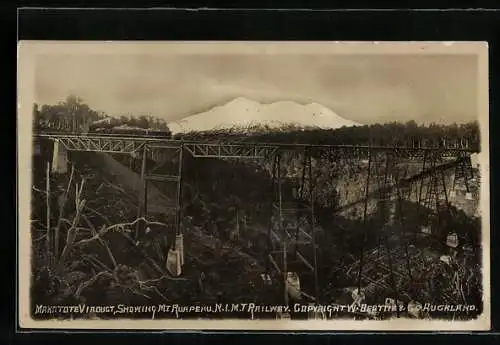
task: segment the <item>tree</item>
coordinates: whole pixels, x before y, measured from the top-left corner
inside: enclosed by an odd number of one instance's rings
[[[128,116],[124,115],[122,115],[121,117],[120,115],[120,120],[122,124],[127,124],[130,120]]]
[[[73,95],[69,95],[66,99],[63,105],[67,108],[67,116],[69,116],[71,120],[71,127],[73,132],[79,132],[88,130],[89,126],[92,121],[91,116],[91,112],[89,106],[83,102],[83,101],[80,97]]]
[[[33,108],[33,120],[32,120],[35,127],[38,127],[40,123],[41,120],[40,115],[39,107],[37,103],[34,103]]]
[[[37,104],[34,108],[34,112],[38,109],[38,116],[36,120],[39,125],[50,128],[67,131],[79,132],[83,132],[87,131],[91,123],[99,118],[99,113],[91,109],[88,105],[84,103],[82,99],[74,95],[70,95],[65,100],[54,105],[42,105],[41,109]]]
[[[149,124],[148,117],[145,115],[141,115],[137,121],[136,126],[140,128],[146,129],[150,127]]]

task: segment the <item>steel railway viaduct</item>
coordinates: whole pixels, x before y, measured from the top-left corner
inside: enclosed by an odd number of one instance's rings
[[[389,200],[408,198],[412,192],[418,204],[437,212],[449,205],[447,188],[444,177],[444,171],[455,169],[454,183],[461,179],[469,193],[469,182],[473,177],[470,155],[479,152],[479,147],[471,147],[468,141],[463,139],[447,145],[428,143],[422,146],[413,144],[393,146],[361,145],[318,145],[271,143],[198,141],[115,135],[84,135],[37,133],[33,139],[54,141],[53,167],[58,158],[70,151],[98,152],[131,155],[141,161],[141,176],[142,190],[137,214],[138,218],[147,216],[147,185],[149,181],[173,184],[177,190],[176,200],[172,208],[176,215],[175,220],[176,238],[167,256],[167,270],[174,275],[181,275],[184,258],[184,249],[182,233],[182,205],[183,157],[186,153],[198,159],[208,158],[252,160],[263,159],[272,163],[272,178],[275,199],[270,202],[272,219],[269,226],[268,236],[270,243],[268,257],[268,268],[281,276],[280,281],[283,286],[285,302],[301,293],[316,302],[320,300],[318,277],[318,244],[315,228],[314,200],[315,185],[312,160],[319,159],[341,162],[363,161],[367,169],[366,179],[363,187],[365,191],[363,198],[339,207],[339,212],[356,204],[364,205],[364,221],[367,216],[368,199]],[[283,181],[290,180],[283,168],[283,157],[289,154],[298,154],[301,161],[301,173],[291,179],[296,185],[292,198],[286,197],[283,188]],[[310,293],[300,292],[298,277],[295,273],[289,271],[291,266],[297,273],[297,262],[291,263],[292,259],[297,260],[307,273],[303,273],[313,282]],[[297,217],[306,215],[309,223],[308,231],[298,228],[294,231],[286,228],[283,220],[287,217]],[[409,175],[396,168],[399,162],[411,162],[420,166],[419,172]],[[162,165],[174,157],[177,164],[176,174],[166,175],[161,172]],[[362,279],[371,280],[362,276],[363,256],[361,252],[357,291],[361,291]],[[155,161],[155,167],[147,168],[146,160]],[[139,225],[136,230],[136,236],[140,235],[141,230]],[[395,278],[391,270],[390,279]]]

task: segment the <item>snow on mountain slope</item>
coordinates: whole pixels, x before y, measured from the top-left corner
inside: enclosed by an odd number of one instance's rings
[[[273,128],[277,128],[292,124],[301,127],[332,128],[338,128],[344,126],[355,126],[359,124],[341,117],[329,109],[317,103],[312,103],[305,105],[290,101],[280,101],[268,104],[264,104],[241,97],[233,100],[221,106],[214,107],[208,111],[187,117],[178,121],[172,122],[167,125],[173,133],[196,131],[204,131],[220,129],[243,129],[256,126],[268,126]]]

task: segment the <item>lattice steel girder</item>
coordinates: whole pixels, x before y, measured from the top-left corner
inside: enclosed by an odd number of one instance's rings
[[[442,172],[454,168],[460,162],[456,160],[450,162],[439,165],[432,166],[428,168],[424,171],[408,177],[402,179],[398,181],[400,187],[409,187],[410,184],[420,181],[429,176],[431,176],[437,172]],[[381,192],[388,193],[393,191],[398,185],[397,183],[393,183],[381,189],[377,188],[374,190],[370,191],[367,197],[365,196],[359,199],[340,206],[333,212],[337,213],[345,210],[363,202],[368,198],[368,199],[372,198],[381,194]]]
[[[265,158],[271,156],[277,149],[273,147],[255,145],[243,144],[208,143],[188,143],[183,145],[189,153],[190,152],[193,157],[218,158]]]
[[[121,139],[111,138],[113,139],[95,137],[75,136],[59,136],[55,138],[50,138],[59,142],[69,151],[105,152],[110,153],[133,153],[138,151],[145,145],[144,141],[138,140]]]
[[[306,148],[310,149],[313,156],[341,156],[355,158],[367,157],[369,152],[390,152],[394,157],[419,159],[429,152],[445,157],[456,157],[474,151],[460,148],[424,147],[417,148],[409,147],[373,146],[365,145],[316,145],[296,144],[235,142],[219,143],[196,141],[185,141],[170,139],[141,137],[111,136],[66,135],[62,134],[40,134],[35,136],[58,140],[69,150],[74,151],[110,152],[117,153],[133,153],[145,145],[157,148],[172,148],[184,146],[194,157],[233,158],[265,158],[273,155],[278,151],[291,151],[302,150]]]

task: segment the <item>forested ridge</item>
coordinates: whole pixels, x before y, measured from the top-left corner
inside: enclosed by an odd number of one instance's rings
[[[243,140],[259,142],[294,143],[320,145],[357,145],[402,146],[437,146],[478,148],[480,141],[479,125],[477,121],[460,124],[453,123],[445,125],[432,123],[427,125],[418,125],[414,120],[404,123],[395,122],[351,127],[343,127],[335,129],[303,128],[297,128],[293,126],[284,126],[278,130],[264,127],[245,133],[240,130],[233,129],[204,132],[195,132],[177,135],[178,138],[216,140]]]

